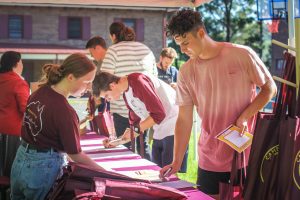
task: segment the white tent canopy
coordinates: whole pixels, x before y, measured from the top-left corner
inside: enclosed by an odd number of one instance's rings
[[[0,5],[12,5],[16,6],[20,5],[25,6],[37,6],[70,7],[93,7],[121,8],[121,7],[126,8],[130,7],[144,9],[156,8],[159,9],[171,8],[188,7],[196,7],[204,3],[211,1],[212,0],[0,0]]]

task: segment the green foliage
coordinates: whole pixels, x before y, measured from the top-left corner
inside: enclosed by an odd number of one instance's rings
[[[265,26],[259,21],[257,21],[257,9],[255,0],[214,0],[210,2],[205,4],[204,4],[196,9],[202,14],[208,34],[212,38],[217,41],[225,41],[249,46],[254,49],[263,60],[267,66],[270,65],[271,57],[270,50],[271,44],[270,40],[271,34],[267,31]],[[175,43],[174,41],[170,41],[169,45],[176,49],[177,52],[179,52],[179,60],[187,60],[187,57],[182,56],[180,49]]]

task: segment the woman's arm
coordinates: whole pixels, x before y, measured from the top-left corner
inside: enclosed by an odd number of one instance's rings
[[[73,154],[68,154],[68,155],[72,160],[73,161],[77,163],[86,165],[91,167],[95,169],[104,170],[104,168],[103,168],[94,161],[83,152],[79,152],[81,153]]]

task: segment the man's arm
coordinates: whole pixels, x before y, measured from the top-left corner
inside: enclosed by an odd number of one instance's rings
[[[251,118],[253,116],[267,104],[272,98],[272,97],[276,95],[277,89],[276,84],[275,84],[273,79],[269,79],[262,87],[261,85],[261,89],[259,93],[253,101],[241,114],[238,118],[236,122],[236,125],[242,129],[243,129],[246,124],[247,120]]]
[[[166,166],[162,169],[160,171],[160,176],[163,177],[163,175],[169,168],[173,169],[167,174],[170,175],[175,173],[179,170],[182,163],[183,158],[186,151],[187,145],[188,145],[191,133],[193,120],[193,105],[188,105],[190,106],[179,106],[179,112],[175,128],[175,134],[174,149],[173,160],[172,164]]]
[[[148,116],[145,120],[141,121],[139,125],[140,125],[140,129],[142,133],[143,132],[147,129],[152,127],[152,126],[156,124],[152,117],[150,116]]]

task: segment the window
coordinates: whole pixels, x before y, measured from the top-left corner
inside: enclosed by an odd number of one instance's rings
[[[132,28],[136,33],[136,20],[134,19],[124,19],[122,20],[123,22],[126,26]]]
[[[129,18],[115,18],[114,21],[117,22],[117,21],[120,22],[124,23],[126,26],[132,28],[135,32],[136,36],[136,40],[141,42],[144,41],[144,20],[143,18],[139,19]]]
[[[19,39],[23,38],[23,27],[24,21],[23,23],[23,18],[22,16],[12,15],[8,17],[8,37],[14,39]]]
[[[59,28],[58,35],[60,40],[74,39],[87,40],[91,37],[91,28],[90,17],[77,17],[63,16],[59,16]]]
[[[284,66],[284,59],[276,59],[276,70],[281,70],[279,71],[283,70]]]
[[[0,31],[0,39],[5,39],[9,38],[14,39],[32,39],[32,16],[30,15],[12,15],[0,14],[0,26],[1,24]]]
[[[81,18],[69,17],[68,20],[68,39],[82,39],[82,22]]]

